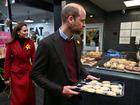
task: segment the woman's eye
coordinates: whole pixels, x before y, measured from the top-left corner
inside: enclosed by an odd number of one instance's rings
[[[24,30],[24,32],[27,32],[29,30]]]

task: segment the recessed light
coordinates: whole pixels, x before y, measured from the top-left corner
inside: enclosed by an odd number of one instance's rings
[[[90,15],[90,18],[94,17],[92,16],[94,15]]]
[[[139,6],[140,4],[140,0],[133,0],[129,1],[124,1],[124,3],[126,6],[126,7]]]

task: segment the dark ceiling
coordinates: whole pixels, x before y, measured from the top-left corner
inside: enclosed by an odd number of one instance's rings
[[[101,8],[102,9],[107,12],[119,11],[123,9],[129,9],[140,8],[140,6],[126,8],[125,4],[122,2],[127,1],[131,1],[129,0],[88,0],[90,1],[94,4]]]
[[[53,0],[16,0],[16,4],[12,4],[11,7],[12,13],[12,17],[15,19],[24,17],[24,18],[28,16],[29,15],[33,16],[37,15],[39,18],[39,16],[41,17],[40,13],[41,15],[42,13],[44,17],[42,18],[50,18],[50,15],[52,15],[53,9]],[[88,0],[92,3],[100,8],[106,12],[110,12],[119,11],[123,9],[132,9],[130,8],[126,8],[123,2],[125,0]],[[6,0],[0,0],[0,18],[4,18],[8,16],[7,11],[7,7],[4,6],[4,1]],[[27,13],[27,11],[30,11],[30,14]],[[140,8],[140,6],[139,6],[135,8]],[[50,11],[52,12],[49,12]]]
[[[125,0],[90,0],[90,1],[102,9],[107,12],[118,11],[125,8],[125,6],[123,2]]]

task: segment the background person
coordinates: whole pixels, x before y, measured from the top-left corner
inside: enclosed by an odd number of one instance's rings
[[[32,31],[31,33],[30,31],[30,36],[33,41],[34,41],[35,49],[37,49],[37,36],[36,32]]]
[[[81,66],[80,60],[82,48],[82,42],[81,37],[74,34],[80,34],[82,30],[83,30],[85,26],[85,22],[86,14],[85,10],[81,5],[73,3],[69,4],[65,5],[63,9],[62,10],[62,24],[59,30],[56,31],[56,32],[40,41],[37,50],[35,62],[33,66],[32,78],[38,85],[45,89],[45,101],[44,105],[78,105],[79,103],[79,99],[81,98],[80,93],[73,90],[76,86],[71,86],[78,82],[81,78],[94,79],[99,79],[97,78],[92,76],[87,73]]]
[[[10,101],[10,105],[35,105],[35,94],[34,85],[31,78],[32,66],[33,60],[34,62],[35,51],[34,42],[28,38],[27,39],[28,31],[27,26],[25,23],[21,22],[17,24],[13,30],[11,43],[10,41],[6,47],[6,56],[4,64],[4,75],[5,83],[10,83],[11,87],[11,94]]]

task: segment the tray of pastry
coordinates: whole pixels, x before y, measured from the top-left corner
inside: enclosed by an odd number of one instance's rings
[[[90,67],[94,66],[97,62],[95,58],[87,57],[82,57],[81,59],[81,63],[84,65],[90,66]]]
[[[126,72],[131,73],[140,74],[140,67],[137,67],[137,62],[132,61],[124,59],[113,58],[108,61],[96,67],[98,69],[105,70],[109,70],[122,72]]]
[[[102,56],[102,52],[96,52],[90,51],[92,52],[88,52],[82,55],[81,58],[81,63],[84,65],[91,67],[95,66],[100,59],[101,61]]]
[[[125,70],[118,69],[112,68],[108,68],[100,66],[96,66],[96,69],[104,70],[108,70],[111,71],[109,70],[113,71],[126,72]]]
[[[123,69],[118,69],[108,68],[97,66],[96,65],[96,69],[102,70],[106,70],[110,71],[111,70],[112,71],[123,72],[127,73],[140,74],[140,67],[136,67],[126,66],[125,69],[121,70]]]
[[[84,92],[96,94],[107,96],[116,97],[122,97],[124,96],[124,92],[125,84],[123,82],[115,81],[98,80],[93,80],[91,81],[87,80],[83,80],[76,84],[77,88],[73,90],[76,90],[74,91]]]
[[[134,66],[136,67],[130,66],[125,66],[125,70],[123,71],[131,73],[140,74],[140,67]]]

